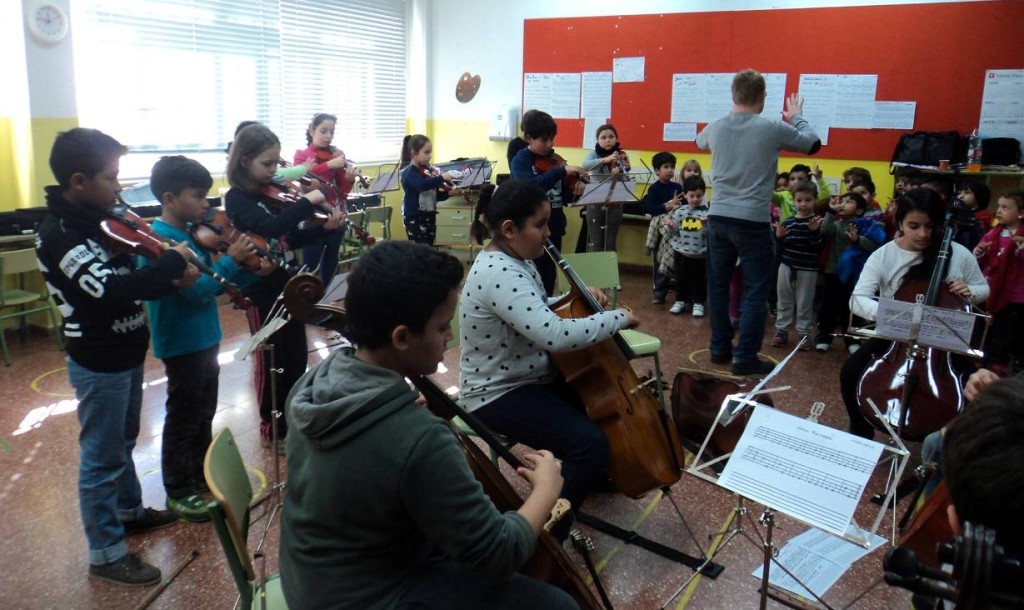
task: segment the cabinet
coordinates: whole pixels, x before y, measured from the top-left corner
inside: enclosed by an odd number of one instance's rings
[[[475,198],[469,198],[460,195],[448,199],[437,204],[436,230],[435,245],[440,247],[461,248],[468,248],[470,261],[479,246],[472,242],[470,230],[476,203]]]

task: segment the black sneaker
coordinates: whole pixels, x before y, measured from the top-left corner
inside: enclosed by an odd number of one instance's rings
[[[732,358],[731,353],[722,355],[716,355],[712,353],[710,357],[711,362],[715,364],[726,364],[731,362]]]
[[[119,560],[108,564],[89,566],[89,578],[103,580],[122,585],[131,586],[145,586],[160,583],[161,573],[157,567],[143,561],[135,554],[129,552]]]
[[[123,523],[125,535],[130,535],[142,533],[158,529],[172,525],[178,521],[178,516],[174,511],[168,510],[158,510],[150,508],[145,508],[145,515],[141,518]]]
[[[756,359],[754,361],[748,362],[733,362],[731,369],[732,375],[743,376],[747,376],[766,375],[772,371],[776,366],[772,362]]]

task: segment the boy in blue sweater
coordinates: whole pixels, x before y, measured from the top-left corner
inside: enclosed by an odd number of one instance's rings
[[[645,213],[652,216],[647,242],[647,248],[652,253],[653,304],[663,304],[670,285],[670,277],[667,271],[674,268],[674,260],[663,221],[663,216],[679,208],[682,203],[683,188],[681,184],[672,180],[675,171],[676,157],[671,153],[662,151],[654,155],[651,162],[658,180],[649,186],[642,201]]]
[[[205,502],[197,493],[204,488],[203,460],[212,436],[212,422],[217,406],[219,369],[218,356],[221,333],[216,296],[224,290],[213,278],[203,275],[195,284],[146,305],[150,321],[154,356],[164,362],[167,379],[166,416],[163,429],[161,466],[168,508],[187,520],[196,522],[209,520]],[[162,203],[162,215],[152,223],[153,230],[161,236],[188,245],[201,261],[231,282],[245,273],[237,264],[255,251],[253,245],[245,235],[232,244],[225,255],[212,264],[209,253],[199,249],[189,231],[189,225],[200,221],[209,206],[206,196],[213,182],[209,173],[199,162],[180,156],[168,156],[160,159],[153,167],[150,184],[154,196]]]
[[[789,329],[795,323],[797,336],[808,339],[800,346],[804,352],[810,348],[810,336],[813,320],[813,307],[822,241],[820,228],[824,218],[813,214],[819,191],[813,182],[800,180],[792,185],[793,203],[795,207],[794,215],[782,221],[776,229],[776,237],[781,247],[781,260],[777,274],[778,313],[776,323],[776,333],[770,343],[774,348],[787,346]]]

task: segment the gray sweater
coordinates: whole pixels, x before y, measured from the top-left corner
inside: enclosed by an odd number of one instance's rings
[[[601,312],[585,318],[563,319],[549,308],[539,275],[533,261],[523,261],[500,252],[483,251],[476,259],[467,277],[460,300],[460,333],[461,351],[460,374],[461,398],[467,411],[474,411],[512,390],[525,385],[550,383],[556,376],[548,353],[581,349],[610,337],[627,326],[628,320],[623,313],[616,311]]]
[[[352,348],[342,348],[305,374],[293,387],[287,402],[290,431],[286,440],[288,455],[288,485],[281,519],[280,566],[283,590],[289,607],[294,610],[331,608],[380,609],[394,608],[411,584],[411,579],[430,566],[438,551],[486,580],[510,576],[533,553],[537,540],[529,523],[516,512],[499,513],[469,469],[469,464],[445,423],[415,402],[417,395],[398,373],[356,359]]]
[[[820,140],[806,120],[800,115],[791,116],[792,125],[779,120],[770,120],[758,114],[734,112],[711,123],[697,136],[696,143],[699,149],[712,151],[712,187],[716,198],[708,216],[737,219],[750,222],[770,223],[770,205],[774,188],[780,149],[811,155],[820,148]]]

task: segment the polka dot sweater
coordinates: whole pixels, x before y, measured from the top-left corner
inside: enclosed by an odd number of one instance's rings
[[[461,398],[467,411],[474,411],[512,390],[525,385],[550,383],[557,373],[547,353],[577,350],[609,338],[627,326],[626,315],[613,310],[578,319],[562,319],[548,307],[557,299],[546,300],[539,274],[533,262],[519,260],[500,252],[484,251],[476,259],[465,282],[460,301],[459,322],[461,351],[460,376]]]

